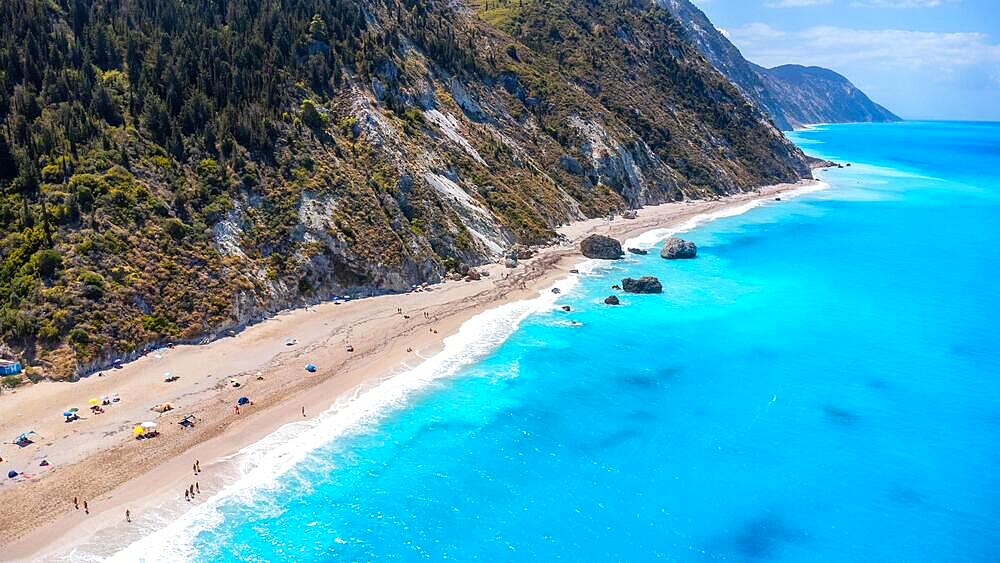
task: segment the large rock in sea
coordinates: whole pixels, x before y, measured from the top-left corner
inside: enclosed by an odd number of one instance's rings
[[[630,293],[651,294],[662,293],[662,285],[656,277],[650,276],[644,276],[638,279],[630,278],[626,278],[622,280],[622,289],[626,292]]]
[[[648,251],[644,249],[642,249],[630,247],[626,250],[630,253],[638,255],[647,255]]]
[[[580,244],[581,252],[585,257],[595,259],[613,260],[620,259],[624,254],[621,245],[617,240],[603,235],[593,234],[584,239]]]
[[[695,258],[697,253],[697,247],[693,242],[671,236],[665,243],[660,254],[663,259],[688,259]]]
[[[613,295],[612,296],[608,296],[604,301],[605,304],[610,305],[619,305],[620,301],[618,297]]]

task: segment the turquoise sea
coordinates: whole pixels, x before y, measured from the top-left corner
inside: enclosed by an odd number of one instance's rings
[[[323,420],[287,428],[269,442],[243,453],[240,477],[223,494],[119,554],[122,559],[218,561],[439,560],[526,561],[1000,561],[1000,124],[935,122],[822,126],[791,134],[804,151],[852,165],[822,173],[829,187],[703,224],[684,234],[700,247],[697,260],[668,262],[652,252],[561,282],[566,292],[494,311],[450,340],[443,356],[329,412]],[[623,276],[658,275],[666,289],[662,295],[625,296],[617,309],[601,303]],[[571,305],[568,314],[551,305]]]

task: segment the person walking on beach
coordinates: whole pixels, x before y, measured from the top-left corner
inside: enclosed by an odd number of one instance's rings
[[[192,466],[193,473],[196,475],[198,474],[197,462],[195,462]]]
[[[130,510],[126,509],[125,513],[126,521],[129,523],[131,523]]]
[[[200,486],[198,482],[196,482],[195,485],[195,492],[198,494],[200,494]]]
[[[87,501],[84,501],[83,504],[85,512],[85,513],[89,515],[89,509]]]
[[[301,412],[303,417],[306,417],[305,409],[303,405],[301,408]]]
[[[74,508],[78,510],[79,508],[78,498],[77,497],[73,497],[73,500]]]
[[[199,473],[201,472],[200,465],[200,460],[196,460],[195,463],[197,473],[201,474]]]
[[[185,499],[186,501],[190,501],[190,497],[187,489],[185,489],[184,494]]]

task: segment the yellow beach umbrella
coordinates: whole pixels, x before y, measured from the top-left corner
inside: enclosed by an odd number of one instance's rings
[[[90,398],[88,402],[93,405],[95,405],[99,404],[100,401],[96,398]]]
[[[136,426],[133,430],[133,434],[138,436],[139,435],[143,434],[144,432],[143,428],[140,426]]]

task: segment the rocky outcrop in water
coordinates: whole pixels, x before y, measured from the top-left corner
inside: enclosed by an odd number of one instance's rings
[[[610,305],[619,305],[620,301],[618,297],[613,295],[607,297],[604,301],[605,304]]]
[[[612,238],[597,234],[593,234],[581,241],[580,246],[581,252],[585,257],[593,259],[616,260],[621,258],[624,254],[620,242]]]
[[[662,293],[662,284],[656,277],[650,276],[643,276],[637,279],[633,278],[626,278],[622,280],[622,287],[625,292],[643,294],[653,294]]]
[[[660,254],[663,259],[691,259],[696,257],[697,253],[697,247],[693,242],[675,237],[671,237],[665,243]]]
[[[637,255],[647,255],[648,251],[644,249],[642,249],[630,247],[627,250],[629,253]]]

